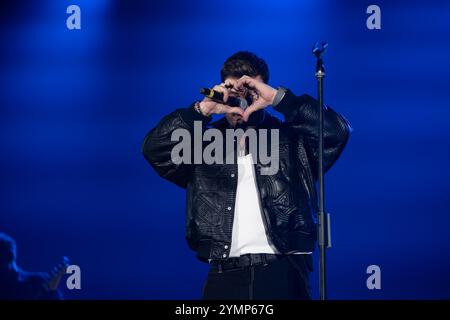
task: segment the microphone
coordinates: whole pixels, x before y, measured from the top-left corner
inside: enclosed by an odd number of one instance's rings
[[[226,102],[223,101],[224,97],[223,93],[207,88],[200,88],[200,93],[205,96],[216,102],[230,106],[240,107],[244,110],[248,107],[248,103],[246,99],[237,98],[235,97],[229,96]]]

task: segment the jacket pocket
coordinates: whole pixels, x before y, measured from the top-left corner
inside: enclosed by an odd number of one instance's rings
[[[195,203],[193,208],[196,208],[197,215],[196,218],[196,222],[199,227],[201,227],[205,224],[209,226],[217,226],[221,225],[222,221],[222,216],[219,214],[220,210],[220,205],[217,205],[213,199],[219,199],[215,192],[208,192],[208,194],[201,193],[196,195],[195,199]]]

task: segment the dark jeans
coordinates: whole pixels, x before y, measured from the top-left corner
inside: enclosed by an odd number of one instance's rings
[[[212,266],[203,289],[203,299],[208,300],[219,300],[223,299],[244,300],[286,300],[311,299],[311,292],[309,284],[309,274],[312,270],[312,255],[307,255],[302,254],[285,256],[266,265],[261,264],[244,268],[239,268],[220,272]]]

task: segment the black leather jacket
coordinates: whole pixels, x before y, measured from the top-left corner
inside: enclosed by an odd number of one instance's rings
[[[261,162],[255,164],[256,181],[258,186],[264,223],[269,241],[279,254],[314,251],[317,236],[315,217],[317,210],[317,201],[315,185],[317,173],[318,109],[317,101],[308,95],[296,96],[288,89],[282,100],[274,109],[282,113],[285,118],[284,123],[264,110],[265,118],[256,128],[279,129],[279,171],[272,175],[261,175]],[[171,141],[171,133],[178,128],[183,128],[193,132],[195,121],[201,121],[203,128],[213,127],[223,131],[230,126],[224,117],[209,126],[211,119],[196,112],[192,104],[189,108],[178,109],[164,117],[147,135],[142,146],[143,155],[160,176],[186,189],[186,239],[191,249],[197,251],[197,257],[204,262],[213,259],[226,259],[230,252],[237,183],[237,164],[174,164],[171,159],[171,150],[179,141]],[[338,158],[348,141],[351,126],[341,115],[328,107],[324,107],[324,171],[328,170]]]

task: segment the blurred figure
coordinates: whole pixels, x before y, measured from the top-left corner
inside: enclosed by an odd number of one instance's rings
[[[14,240],[4,233],[0,233],[0,300],[58,300],[62,299],[62,293],[58,290],[49,290],[49,283],[52,280],[48,273],[27,272],[18,267],[16,263],[16,244]]]

